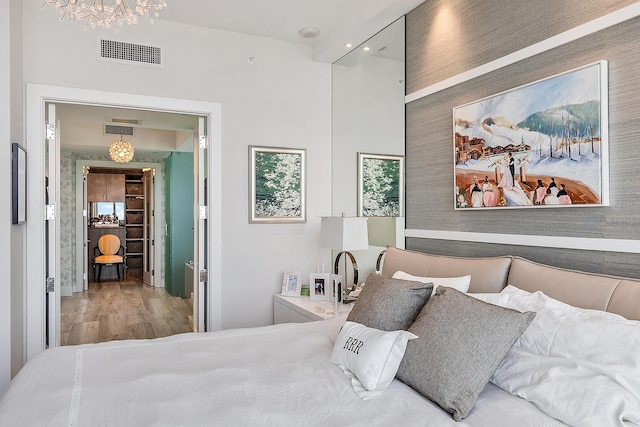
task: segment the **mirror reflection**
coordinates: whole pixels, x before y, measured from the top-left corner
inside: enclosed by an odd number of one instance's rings
[[[405,92],[404,78],[405,74],[405,18],[403,17],[391,24],[333,64],[332,69],[332,179],[332,216],[358,216],[358,153],[397,156],[404,156],[405,106],[404,102]],[[376,260],[381,249],[370,242],[370,250],[354,252],[358,265],[360,281],[364,281],[370,272],[374,271]],[[350,283],[348,277],[345,282]]]

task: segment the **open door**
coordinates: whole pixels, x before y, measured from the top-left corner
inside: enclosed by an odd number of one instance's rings
[[[82,287],[84,291],[88,291],[88,261],[89,257],[88,250],[89,245],[88,234],[88,217],[89,219],[87,196],[87,175],[88,171],[87,167],[83,167],[82,186],[82,237],[83,246],[82,251]]]
[[[60,284],[55,281],[59,270],[59,255],[57,250],[59,243],[59,221],[57,217],[59,213],[58,192],[59,172],[57,167],[59,156],[59,128],[57,124],[55,104],[47,103],[45,107],[46,132],[45,137],[45,169],[44,173],[45,181],[44,189],[45,193],[45,276],[43,280],[45,288],[45,303],[46,317],[45,340],[47,347],[59,346],[59,331],[58,316],[60,304]]]
[[[195,130],[194,153],[194,172],[194,262],[193,287],[194,291],[193,306],[193,327],[195,332],[206,332],[206,310],[208,273],[207,256],[207,216],[208,210],[206,195],[206,181],[207,141],[205,125],[205,117],[198,117],[198,128]]]
[[[142,179],[143,183],[144,205],[143,224],[143,241],[144,245],[143,256],[143,284],[151,286],[155,286],[155,272],[154,268],[155,262],[155,201],[154,197],[155,193],[155,169],[145,168],[143,171],[143,175]]]

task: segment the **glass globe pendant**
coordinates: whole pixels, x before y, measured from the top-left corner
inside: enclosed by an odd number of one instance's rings
[[[132,160],[134,156],[134,149],[131,143],[124,141],[121,136],[119,141],[114,141],[110,146],[109,150],[109,154],[112,160],[119,163],[126,163]]]

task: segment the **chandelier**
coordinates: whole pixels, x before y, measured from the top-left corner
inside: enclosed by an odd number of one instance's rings
[[[131,143],[123,140],[121,135],[120,140],[114,142],[110,145],[109,152],[110,158],[114,161],[120,163],[126,163],[132,160],[134,155],[134,149]]]
[[[124,23],[136,25],[140,16],[149,16],[151,10],[156,18],[160,15],[158,11],[166,7],[166,0],[135,0],[135,4],[134,8],[130,7],[128,0],[44,0],[43,6],[46,4],[52,4],[59,9],[61,22],[66,18],[74,22],[81,20],[87,20],[87,24],[84,27],[85,31],[89,26],[92,28],[99,27],[119,29]],[[133,5],[134,0],[130,0]]]

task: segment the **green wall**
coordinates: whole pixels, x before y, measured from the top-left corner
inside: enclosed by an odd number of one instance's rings
[[[194,241],[193,237],[194,219],[193,206],[194,202],[193,169],[193,154],[188,153],[172,152],[165,161],[166,173],[166,220],[167,226],[166,230],[165,261],[165,289],[174,296],[190,296],[185,294],[185,263],[193,260],[193,249]]]

